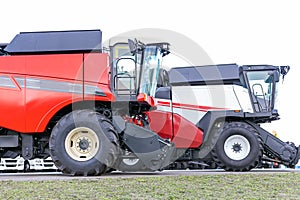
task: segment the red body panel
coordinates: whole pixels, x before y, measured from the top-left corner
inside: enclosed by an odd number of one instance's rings
[[[83,68],[82,63],[83,65],[83,58],[82,54],[55,54],[53,55],[34,55],[26,56],[26,74],[29,75],[41,77],[50,77],[62,79],[77,80],[83,80],[83,71],[82,73]]]
[[[20,74],[25,74],[26,70],[25,65],[26,60],[26,56],[0,56],[0,73]]]
[[[96,83],[109,84],[109,63],[108,56],[107,54],[95,53],[91,53],[89,54],[84,54],[84,78],[85,82],[89,83]]]
[[[177,114],[174,113],[173,116],[174,132],[174,136],[172,142],[174,142],[175,143],[177,148],[198,148],[202,143],[203,136],[203,132],[197,127],[192,123],[181,116]]]
[[[26,126],[26,132],[43,132],[45,129],[50,119],[62,108],[68,105],[77,101],[83,101],[82,94],[63,93],[65,92],[58,93],[53,91],[45,91],[41,90],[27,89],[26,92],[26,110],[25,114]]]
[[[84,100],[91,100],[108,101],[112,101],[116,100],[110,89],[108,86],[110,83],[110,72],[109,74],[110,69],[108,56],[107,54],[95,53],[92,53],[88,54],[84,54],[84,79],[85,85],[91,85],[95,86],[99,88],[104,92],[106,96],[101,96],[101,97],[85,93],[84,98]]]
[[[20,132],[25,133],[43,132],[54,114],[64,107],[74,102],[86,100],[113,101],[114,97],[109,88],[109,81],[108,72],[109,68],[108,61],[108,55],[100,53],[91,53],[89,54],[64,54],[42,55],[6,56],[0,56],[0,77],[11,85],[8,86],[0,84],[0,127],[3,127]]]
[[[153,131],[158,133],[161,137],[167,139],[171,139],[171,141],[175,143],[176,148],[198,148],[202,143],[203,136],[203,132],[192,123],[179,115],[174,113],[155,110],[148,112],[148,115],[150,123],[150,127]]]
[[[4,127],[7,128],[9,127],[14,129],[15,130],[25,130],[25,90],[16,86],[15,88],[8,88],[0,87],[0,127]],[[4,76],[6,77],[9,75],[0,73],[0,76]],[[23,77],[23,81],[25,79],[24,75]],[[21,77],[23,76],[18,76]]]
[[[167,139],[173,139],[173,128],[172,117],[172,113],[168,112],[158,111],[159,110],[155,110],[147,113],[148,115],[151,130],[152,130],[160,135],[162,138]]]

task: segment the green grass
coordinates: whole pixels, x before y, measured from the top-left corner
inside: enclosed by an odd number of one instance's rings
[[[0,182],[1,186],[0,199],[300,199],[300,173],[267,173],[265,174],[257,173],[249,174],[234,174],[210,175],[188,176],[172,176],[164,177],[160,176],[156,177],[151,176],[132,178],[102,178],[87,180],[89,179],[74,179],[66,181],[26,181],[22,182],[12,181],[4,181]]]

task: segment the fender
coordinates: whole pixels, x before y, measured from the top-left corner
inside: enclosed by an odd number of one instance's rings
[[[78,103],[83,103],[91,100],[94,101],[101,101],[103,102],[108,101],[109,96],[101,97],[96,97],[98,98],[93,97],[82,99],[82,97],[76,97],[76,99],[73,95],[73,97],[61,101],[54,106],[46,112],[45,113],[41,113],[42,117],[29,118],[28,114],[26,117],[26,122],[27,126],[26,127],[26,131],[27,133],[36,132],[44,132],[51,119],[61,110],[69,106],[71,106]],[[34,119],[38,119],[40,121],[34,121]],[[37,110],[36,111],[31,113],[38,113]],[[109,100],[113,102],[113,98]]]
[[[39,123],[34,126],[26,126],[27,129],[25,130],[28,132],[44,132],[46,128],[50,121],[56,113],[57,113],[62,109],[68,106],[73,104],[74,103],[82,101],[82,99],[75,99],[73,98],[63,101],[50,109],[49,109],[47,113],[46,112],[42,118],[41,117]],[[26,120],[27,123],[30,120]]]
[[[220,111],[208,111],[201,119],[196,125],[197,127],[203,131],[203,142],[200,148],[199,156],[200,158],[204,158],[208,155],[215,145],[218,139],[220,134],[221,133],[216,130],[221,128],[224,124],[225,120],[229,118],[236,119],[242,119],[245,117],[244,112],[240,111],[239,112],[231,110],[224,110]]]
[[[240,111],[226,110],[223,110],[219,111],[208,111],[201,119],[196,125],[199,128],[203,130],[204,134],[204,143],[207,139],[207,137],[216,121],[223,121],[227,118],[243,118],[245,117],[244,112]]]
[[[275,120],[278,118],[278,113],[267,112],[261,113],[252,113],[244,112],[240,110],[218,110],[214,111],[208,111],[201,119],[196,125],[199,128],[203,130],[204,134],[204,143],[207,139],[208,135],[208,133],[210,133],[212,128],[216,121],[224,121],[230,119],[239,119],[248,120],[254,122],[263,122]]]

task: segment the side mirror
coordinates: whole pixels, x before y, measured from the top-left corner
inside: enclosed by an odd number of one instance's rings
[[[283,77],[282,78],[282,82],[284,80],[285,74],[286,76],[290,69],[290,66],[280,66],[280,73],[281,73]]]
[[[145,44],[141,42],[136,39],[134,40],[128,39],[128,43],[130,51],[133,55],[136,55],[137,53],[141,53],[143,49],[144,49],[146,45]]]
[[[280,72],[283,76],[287,75],[288,71],[289,73],[290,67],[291,66],[280,66]]]
[[[137,51],[137,49],[136,42],[130,39],[128,39],[128,43],[130,51],[133,55],[135,55]]]

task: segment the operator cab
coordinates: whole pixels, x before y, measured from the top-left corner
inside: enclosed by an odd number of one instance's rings
[[[160,83],[159,78],[163,72],[161,69],[162,65],[162,57],[169,53],[169,43],[158,43],[144,44],[136,40],[128,40],[128,43],[118,43],[114,45],[111,49],[113,60],[112,79],[113,79],[111,87],[112,87],[116,95],[117,100],[129,99],[132,101],[141,101],[145,100],[149,97],[154,97],[157,87]]]
[[[240,66],[240,73],[242,77],[241,79],[244,80],[244,84],[248,89],[251,100],[253,106],[254,112],[259,113],[270,113],[276,117],[278,116],[276,108],[276,104],[278,84],[280,79],[280,75],[284,76],[288,73],[290,66],[281,66],[279,67],[267,65],[253,65],[249,66]]]

